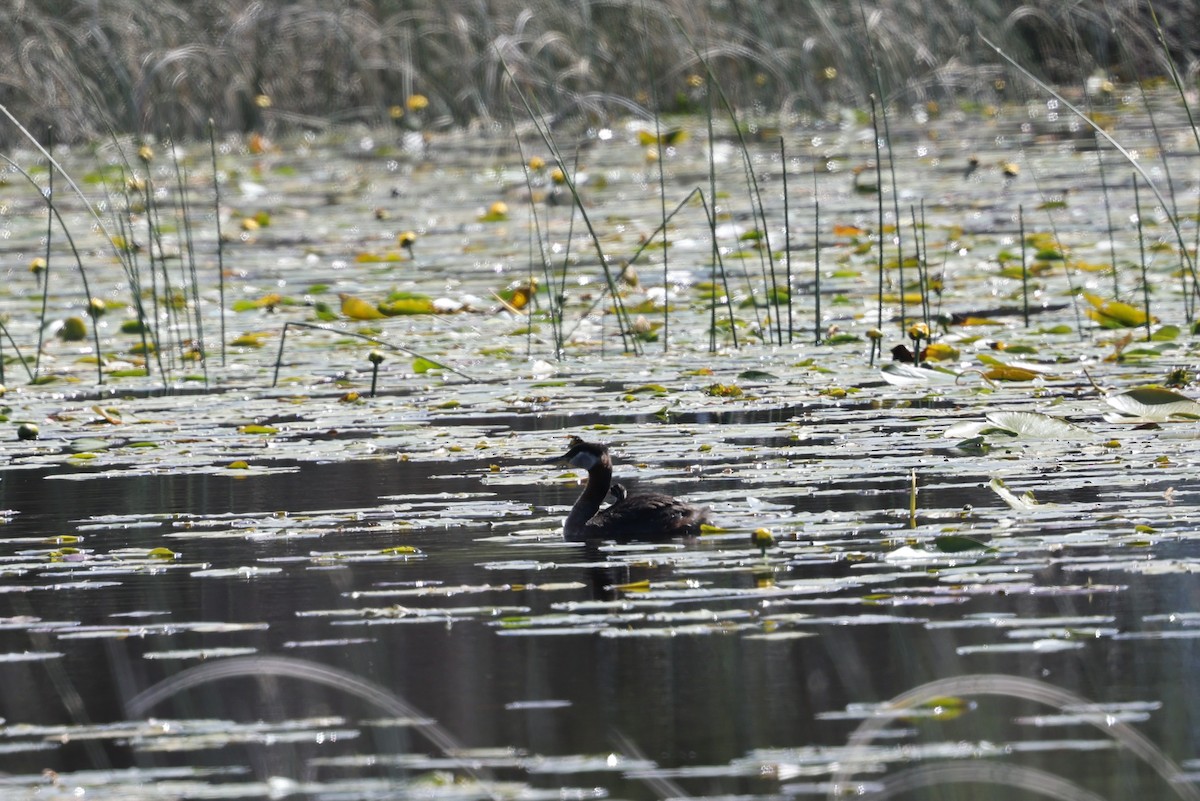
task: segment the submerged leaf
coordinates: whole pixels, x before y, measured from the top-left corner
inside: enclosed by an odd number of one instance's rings
[[[940,552],[947,553],[958,553],[973,550],[990,550],[988,545],[976,539],[961,535],[943,535],[935,538],[935,545]]]

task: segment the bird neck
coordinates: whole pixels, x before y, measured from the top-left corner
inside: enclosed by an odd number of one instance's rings
[[[588,472],[587,484],[571,510],[564,527],[564,533],[567,540],[581,539],[587,523],[600,508],[611,487],[612,473],[611,463],[606,459],[601,459]]]

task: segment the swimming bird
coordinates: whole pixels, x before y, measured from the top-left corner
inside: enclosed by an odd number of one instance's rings
[[[564,536],[567,541],[612,540],[622,543],[633,541],[659,541],[681,536],[697,536],[701,525],[708,522],[707,510],[696,507],[664,494],[647,492],[628,492],[625,487],[612,481],[612,464],[607,445],[588,442],[573,435],[568,452],[550,461],[563,462],[588,472],[588,483],[567,517],[564,527]],[[603,510],[599,508],[611,490],[616,500]]]

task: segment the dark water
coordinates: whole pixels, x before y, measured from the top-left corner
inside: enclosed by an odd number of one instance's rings
[[[1146,576],[1122,593],[1054,594],[1053,587],[1076,580],[1054,567],[1036,567],[1034,583],[1049,592],[974,597],[960,605],[878,608],[898,622],[813,624],[810,638],[776,641],[747,639],[734,631],[660,637],[606,637],[584,631],[558,636],[502,636],[490,616],[445,622],[342,626],[296,613],[360,606],[348,593],[420,581],[458,585],[581,582],[579,589],[553,593],[490,591],[457,597],[398,600],[414,607],[529,606],[531,616],[548,613],[550,603],[616,598],[612,584],[676,578],[668,565],[585,566],[597,556],[566,544],[540,543],[535,557],[555,569],[482,570],[485,563],[526,557],[504,542],[492,542],[498,527],[483,523],[402,534],[359,524],[313,538],[188,539],[175,548],[188,561],[229,567],[321,551],[383,549],[403,542],[429,555],[423,562],[346,564],[327,569],[288,563],[282,573],[247,579],[125,574],[106,589],[45,589],[55,579],[34,573],[5,578],[6,615],[102,626],[129,612],[150,611],[144,622],[266,623],[264,630],[67,641],[35,628],[0,631],[0,651],[57,650],[65,656],[44,662],[0,664],[6,721],[47,725],[120,722],[132,696],[196,662],[142,658],[155,650],[236,646],[312,660],[353,673],[404,698],[468,748],[500,748],[543,757],[639,752],[663,768],[684,768],[678,785],[693,795],[746,794],[767,797],[797,786],[764,767],[759,777],[722,769],[709,777],[694,768],[729,765],[756,750],[842,745],[857,722],[817,719],[854,703],[880,702],[928,681],[966,674],[1001,673],[1046,682],[1097,702],[1162,701],[1138,730],[1179,761],[1195,755],[1199,734],[1194,639],[1111,640],[1074,652],[958,655],[956,647],[995,641],[988,630],[927,628],[920,623],[994,612],[1022,617],[1111,617],[1116,630],[1142,630],[1146,616],[1194,610],[1200,591],[1188,575]],[[46,479],[40,470],[8,471],[0,482],[0,507],[21,512],[3,531],[7,537],[44,537],[71,532],[81,522],[115,514],[244,519],[284,510],[300,522],[307,513],[378,506],[381,497],[434,492],[480,492],[483,460],[432,466],[461,478],[429,480],[431,464],[388,461],[301,465],[298,472],[241,479],[218,475],[163,475],[74,482]],[[238,766],[247,778],[329,779],[343,769],[311,766],[311,757],[437,751],[419,733],[362,727],[357,738],[305,744],[237,745],[171,754],[145,752],[120,739],[66,742],[47,752],[0,754],[0,768],[16,774],[132,766]],[[1092,747],[1109,743],[1102,733],[1081,725],[1041,729],[1013,724],[1014,717],[1052,711],[1024,700],[979,698],[978,708],[960,720],[916,724],[906,742],[1060,741],[1045,752],[1009,758],[1074,779],[1106,798],[1168,797],[1162,782],[1130,756]],[[346,693],[292,679],[254,681],[242,677],[184,691],[152,709],[154,717],[272,721],[335,715],[354,725],[379,713]],[[662,788],[615,771],[527,775],[525,764],[488,773],[543,787],[603,787],[615,797],[657,798]],[[97,551],[162,545],[171,520],[159,527],[88,530],[84,545]],[[769,570],[776,581],[853,575],[853,563],[837,558],[826,564],[779,561]],[[542,485],[498,490],[502,498],[544,509],[570,504],[574,488]],[[807,598],[795,610],[819,616],[858,615],[861,589]],[[851,492],[859,509],[903,507],[903,483]],[[902,798],[1011,798],[1010,791],[947,785]],[[691,605],[766,615],[773,601],[715,599]],[[749,569],[716,579],[722,587],[751,589],[756,577]],[[401,768],[344,769],[351,776],[409,777]],[[328,647],[294,648],[291,643],[331,638],[357,640]],[[983,497],[969,481],[947,506]],[[505,708],[518,702],[567,702],[542,708]],[[701,543],[686,546],[703,555],[721,546]]]

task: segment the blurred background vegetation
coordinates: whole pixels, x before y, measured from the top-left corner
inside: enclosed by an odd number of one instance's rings
[[[513,119],[513,80],[552,118],[685,112],[703,108],[705,60],[728,99],[748,112],[791,117],[847,106],[862,107],[876,87],[871,55],[878,61],[884,96],[896,102],[1003,102],[1013,90],[997,57],[978,36],[994,40],[1032,72],[1062,86],[1079,85],[1101,73],[1116,80],[1144,80],[1165,75],[1167,54],[1195,87],[1200,40],[1195,34],[1195,0],[1157,0],[1152,6],[1167,40],[1160,43],[1147,0],[708,0],[65,0],[8,0],[0,11],[0,101],[38,137],[53,125],[56,140],[82,140],[118,132],[204,134],[211,117],[219,130],[287,129],[349,122],[447,126]],[[16,132],[5,126],[0,136],[11,143]],[[416,94],[428,99],[428,106],[409,102]]]

